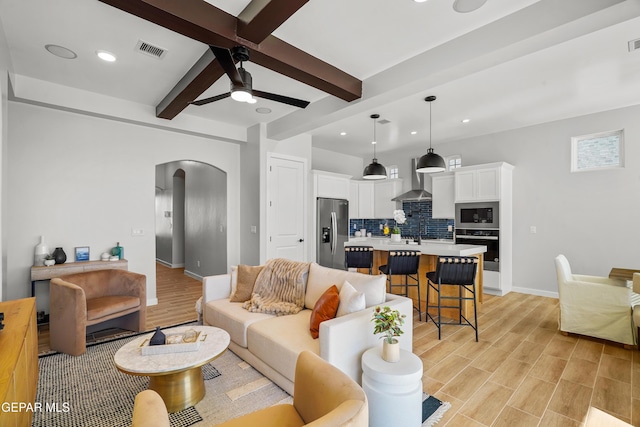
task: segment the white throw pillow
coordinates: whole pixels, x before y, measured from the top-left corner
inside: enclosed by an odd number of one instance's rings
[[[340,301],[337,312],[336,317],[339,317],[351,313],[366,309],[365,294],[357,291],[349,282],[345,280],[340,291],[339,296]]]
[[[231,274],[230,272],[231,278],[231,291],[230,296],[234,295],[236,291],[237,287],[237,272],[238,268],[237,265],[233,265],[232,267],[231,265]]]

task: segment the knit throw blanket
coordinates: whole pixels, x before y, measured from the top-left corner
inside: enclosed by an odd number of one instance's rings
[[[256,279],[251,299],[242,304],[244,308],[252,312],[275,314],[279,316],[292,314],[296,314],[304,308],[306,281],[308,274],[310,263],[299,262],[280,258],[276,258],[267,261]]]

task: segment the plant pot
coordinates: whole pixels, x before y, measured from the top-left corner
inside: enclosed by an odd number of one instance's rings
[[[394,242],[400,242],[401,240],[401,234],[391,234],[391,241]]]
[[[52,266],[56,263],[55,260],[56,259],[45,259],[44,261],[44,265],[47,266]]]
[[[394,338],[392,343],[389,343],[385,338],[383,341],[382,355],[382,359],[387,362],[394,363],[400,361],[400,346],[398,340]]]

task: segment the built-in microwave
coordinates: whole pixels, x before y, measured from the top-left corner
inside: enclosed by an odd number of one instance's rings
[[[498,202],[476,202],[474,203],[457,203],[455,206],[455,224],[456,228],[474,229],[481,228],[488,228],[499,229],[499,215]]]

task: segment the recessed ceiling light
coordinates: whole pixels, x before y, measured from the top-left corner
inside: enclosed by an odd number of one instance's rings
[[[469,123],[470,121],[470,119],[466,118],[464,119],[462,119],[461,122],[464,123]]]
[[[343,136],[344,136],[348,134],[345,132],[340,132],[340,135]]]
[[[411,135],[416,135],[417,133],[417,131],[411,131]]]
[[[420,3],[428,1],[426,0],[414,0],[414,2]]]
[[[45,49],[52,54],[61,58],[68,59],[73,59],[77,58],[77,54],[69,49],[58,45],[50,44],[45,45]]]
[[[272,110],[268,108],[264,107],[258,107],[260,108],[256,108],[256,112],[262,114],[268,114],[272,112]]]
[[[101,50],[97,50],[99,51],[96,51],[97,56],[101,59],[108,62],[115,62],[117,58],[116,57],[115,55],[109,52]]]

